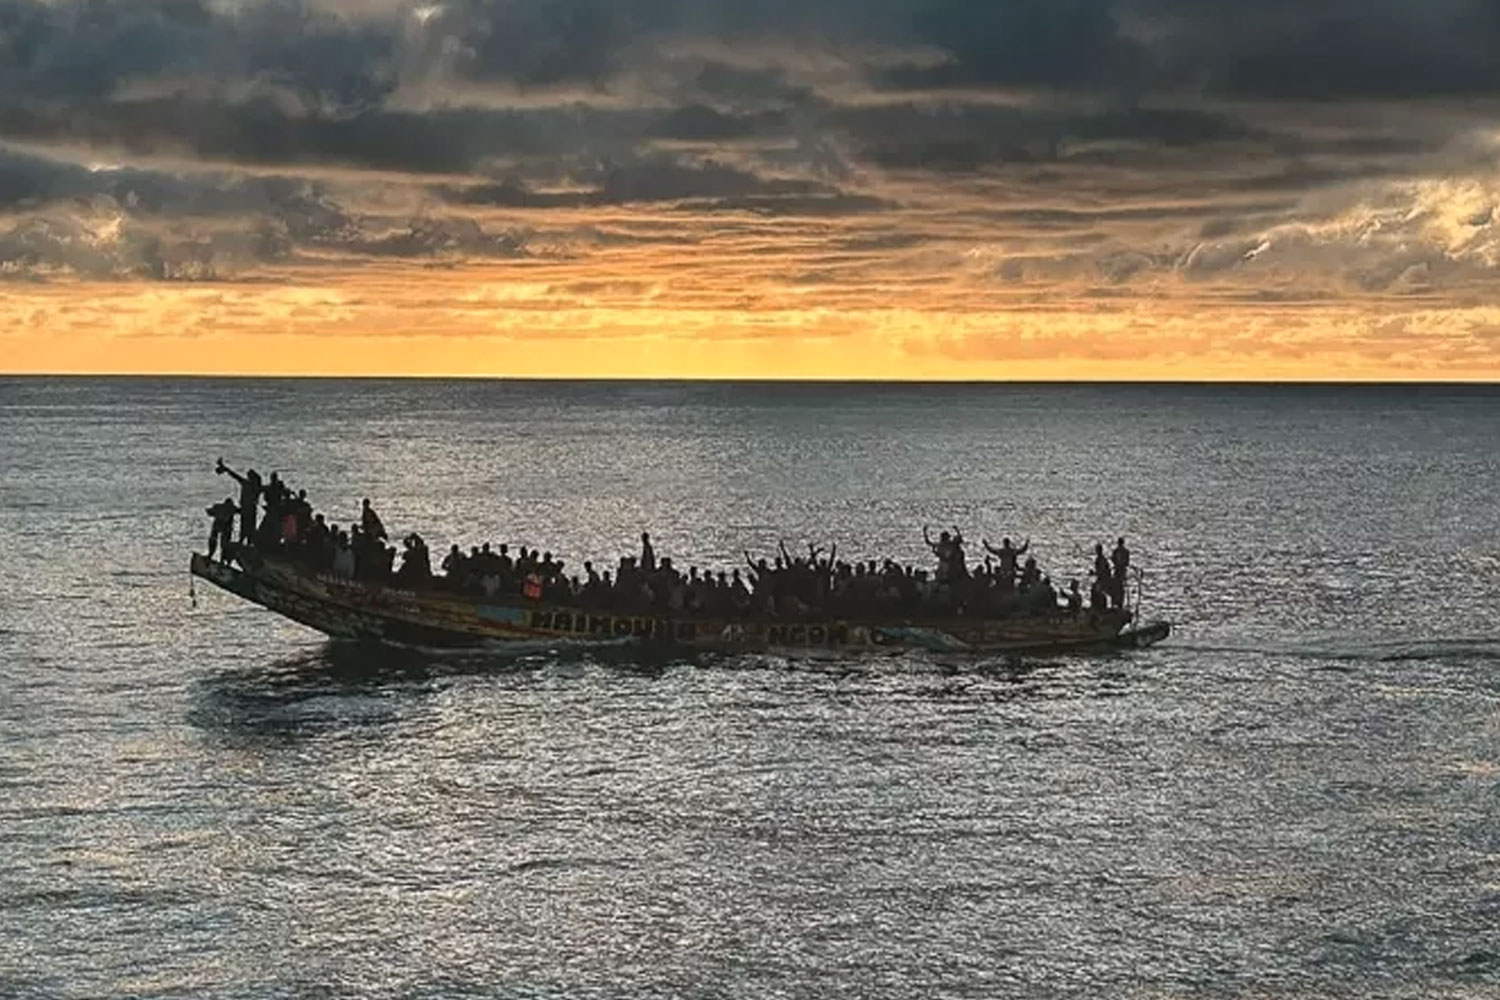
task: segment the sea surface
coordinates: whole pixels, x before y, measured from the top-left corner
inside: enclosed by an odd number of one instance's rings
[[[1500,997],[1500,389],[1480,387],[1031,386],[82,379],[0,379],[0,998],[441,998]],[[539,544],[577,565],[626,553],[643,529],[680,565],[730,567],[777,544],[838,543],[840,555],[928,561],[920,531],[958,525],[970,539],[1025,538],[1057,581],[1083,574],[1092,543],[1125,535],[1145,571],[1144,611],[1178,626],[1168,643],[1142,653],[1044,660],[747,655],[676,658],[566,649],[456,656],[347,649],[188,578],[188,552],[207,543],[205,508],[233,491],[213,470],[216,458],[283,476],[344,523],[369,496],[395,535],[419,529],[437,552],[453,541]]]

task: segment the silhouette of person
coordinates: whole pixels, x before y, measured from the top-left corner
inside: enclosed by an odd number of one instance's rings
[[[208,546],[208,558],[213,559],[217,550],[222,552],[222,561],[229,562],[233,543],[233,524],[235,515],[238,511],[231,497],[227,497],[221,502],[205,509],[206,513],[213,519]]]
[[[243,476],[233,471],[219,458],[216,467],[216,473],[228,475],[239,483],[241,488],[240,501],[238,509],[241,519],[240,542],[249,542],[256,529],[256,521],[259,503],[263,490],[261,476],[252,468],[247,470]]]
[[[1074,617],[1078,616],[1081,611],[1083,604],[1083,598],[1080,591],[1079,582],[1077,579],[1073,579],[1066,595],[1066,607],[1069,614]]]
[[[1005,536],[999,548],[992,547],[986,540],[982,540],[983,548],[998,559],[998,571],[1001,590],[1011,590],[1015,585],[1019,557],[1027,553],[1029,549],[1029,539],[1018,548],[1013,547],[1011,539]]]
[[[1112,582],[1113,574],[1109,559],[1104,553],[1102,544],[1096,543],[1094,551],[1094,574],[1096,578],[1095,582],[1107,595],[1113,586]]]
[[[375,539],[384,540],[388,538],[386,530],[381,520],[372,507],[370,499],[366,498],[362,501],[361,522],[361,528],[366,536]]]
[[[1130,561],[1130,553],[1126,545],[1124,537],[1120,537],[1110,557],[1110,561],[1112,565],[1111,590],[1111,597],[1116,608],[1123,608],[1125,604],[1125,592],[1128,580],[1128,572]]]

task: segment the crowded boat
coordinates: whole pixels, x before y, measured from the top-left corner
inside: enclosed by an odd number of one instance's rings
[[[239,473],[219,459],[215,472],[238,483],[239,492],[206,509],[211,521],[207,560],[246,568],[270,559],[311,577],[501,604],[538,602],[600,613],[737,620],[934,619],[953,617],[1008,619],[1130,618],[1125,613],[1132,558],[1123,536],[1106,552],[1104,543],[1094,543],[1086,591],[1075,578],[1060,590],[1039,565],[1028,540],[1015,545],[1007,536],[996,546],[983,539],[980,558],[971,561],[967,541],[958,527],[921,535],[934,560],[930,567],[917,567],[891,557],[841,558],[837,545],[808,544],[804,553],[779,544],[776,552],[757,556],[745,551],[743,565],[727,567],[678,566],[669,555],[659,555],[648,531],[630,551],[607,564],[586,561],[576,568],[537,546],[482,543],[466,548],[453,543],[436,563],[424,537],[411,531],[395,543],[369,498],[362,501],[358,518],[342,526],[313,508],[305,489],[295,489],[274,471],[265,480],[253,468]]]

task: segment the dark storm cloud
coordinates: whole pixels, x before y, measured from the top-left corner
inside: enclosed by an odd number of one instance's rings
[[[91,202],[104,198],[138,215],[205,216],[237,216],[254,212],[305,219],[322,218],[324,227],[332,209],[325,193],[316,185],[297,178],[232,176],[224,173],[176,172],[127,167],[89,168],[73,162],[32,155],[0,148],[0,210],[22,210],[70,200]]]
[[[1205,82],[1209,90],[1237,96],[1307,100],[1492,95],[1500,92],[1500,7],[1491,0],[1337,0],[1323,3],[1275,2],[1244,10],[1220,0],[1198,10],[1186,0],[1175,0],[1165,7],[1182,6],[1182,31],[1168,51],[1168,68]]]
[[[919,87],[984,85],[1057,88],[1141,94],[1167,89],[1282,97],[1388,96],[1492,93],[1500,88],[1500,6],[1489,0],[1266,0],[1255,4],[1226,0],[812,0],[745,4],[737,0],[635,0],[444,0],[358,17],[321,7],[313,0],[259,0],[230,7],[193,0],[0,0],[0,87],[6,95],[55,102],[106,97],[128,82],[180,76],[252,80],[284,87],[311,104],[350,107],[379,103],[407,74],[444,73],[458,79],[507,81],[536,87],[575,82],[603,87],[640,54],[674,38],[773,39],[804,47],[869,43],[928,46],[938,57],[879,71],[888,84]],[[747,96],[795,101],[808,90],[773,68],[707,62],[696,70],[696,85],[705,93],[731,100]]]
[[[310,103],[355,107],[378,100],[391,89],[395,38],[387,30],[327,14],[297,0],[277,0],[231,8],[208,5],[201,0],[94,0],[50,3],[37,0],[0,0],[0,91],[8,100],[29,99],[50,103],[105,98],[126,84],[176,76],[251,79],[287,88]]]
[[[1423,96],[1495,94],[1500,91],[1500,6],[1489,0],[1260,0],[1014,0],[986,3],[973,0],[929,0],[914,6],[911,23],[914,36],[947,54],[941,63],[901,65],[882,74],[886,86],[928,88],[985,86],[1044,87],[1135,95],[1166,91],[1277,99],[1397,98]]]
[[[434,7],[423,32],[425,54],[441,60],[446,55],[455,74],[467,79],[503,79],[533,86],[572,82],[603,84],[617,69],[620,52],[632,35],[652,19],[631,14],[630,5],[603,0],[452,0]]]
[[[818,99],[812,87],[795,83],[789,79],[786,70],[782,68],[737,66],[716,60],[705,60],[697,71],[687,81],[688,85],[709,100],[738,105],[747,101],[794,106],[816,103]]]
[[[863,145],[863,155],[869,161],[889,168],[920,168],[941,171],[969,171],[1006,163],[1032,164],[1088,156],[1127,160],[1131,151],[1118,145],[1122,142],[1170,148],[1271,140],[1272,135],[1228,114],[1198,110],[1124,107],[1094,111],[1080,111],[1043,105],[1020,107],[958,104],[937,108],[907,104],[866,107],[842,112],[837,118]],[[1093,143],[1115,143],[1102,153],[1073,148]]]
[[[588,141],[577,129],[568,127],[568,117],[556,115],[542,128],[530,113],[459,108],[422,113],[375,108],[344,115],[328,115],[286,107],[268,98],[226,103],[181,93],[165,97],[109,102],[80,102],[68,107],[0,107],[0,135],[34,141],[77,141],[139,153],[188,153],[199,158],[253,164],[323,164],[420,173],[464,173],[478,169],[488,157],[559,154],[574,151]]]
[[[922,87],[1001,85],[1073,87],[1109,87],[1136,74],[1145,54],[1122,35],[1114,0],[1012,0],[986,3],[973,0],[930,0],[913,10],[912,25],[917,37],[947,53],[950,59],[936,66],[909,66],[894,68],[887,79],[893,86]]]
[[[420,111],[376,107],[334,115],[286,106],[267,97],[228,102],[186,94],[141,99],[76,102],[66,107],[6,106],[0,97],[0,136],[35,142],[85,142],[99,147],[139,153],[187,153],[201,159],[263,165],[288,164],[331,165],[415,173],[485,173],[525,159],[566,162],[607,159],[659,140],[714,144],[783,134],[788,126],[784,115],[774,110],[733,116],[699,104],[665,110],[544,108],[512,109],[454,107]]]
[[[311,0],[256,0],[231,7],[194,0],[0,0],[0,137],[87,142],[141,153],[166,150],[247,163],[341,163],[378,169],[482,173],[489,159],[594,152],[598,141],[728,143],[786,138],[801,129],[849,130],[873,165],[967,171],[991,163],[1049,161],[1061,144],[1130,140],[1172,148],[1252,139],[1249,126],[1224,111],[1151,107],[1168,100],[1217,95],[1268,99],[1500,93],[1500,6],[1489,0],[1269,0],[1254,4],[1213,0],[788,0],[748,5],[735,0],[638,0],[442,0],[353,17]],[[897,110],[851,110],[798,75],[806,51],[850,46],[841,59],[885,87],[1041,89],[1087,95],[1117,109],[1087,113],[1038,105],[1009,115],[982,108],[918,120]],[[451,106],[411,111],[390,102],[404,84],[477,82],[543,89],[576,85],[601,96],[632,71],[680,77],[656,83],[668,107],[523,115]],[[674,40],[715,38],[730,52],[750,41],[785,54],[781,65],[707,57],[660,62]],[[925,53],[894,67],[869,46]]]
[[[412,218],[350,209],[325,185],[293,177],[120,168],[97,168],[0,149],[0,211],[11,218],[0,230],[0,274],[11,276],[61,272],[93,277],[142,277],[185,280],[224,279],[254,265],[283,260],[304,251],[362,256],[425,258],[458,255],[469,257],[511,257],[526,254],[525,234],[489,231],[471,219],[442,217]]]
[[[704,104],[693,103],[668,111],[650,126],[649,133],[654,138],[703,142],[727,142],[761,136],[769,136],[784,132],[788,126],[788,116],[784,110],[772,109],[743,114],[726,113]]]

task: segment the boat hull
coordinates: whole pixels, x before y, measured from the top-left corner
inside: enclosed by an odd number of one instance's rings
[[[904,621],[721,619],[654,614],[625,614],[509,598],[495,601],[437,592],[417,592],[306,573],[272,560],[255,560],[245,569],[193,554],[190,573],[226,591],[336,639],[366,640],[433,648],[460,648],[519,642],[644,643],[703,650],[810,649],[848,650],[921,649],[932,651],[1023,654],[1142,648],[1168,637],[1171,626],[1162,621],[1131,628],[1129,613],[993,620],[962,618],[920,622]]]

